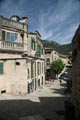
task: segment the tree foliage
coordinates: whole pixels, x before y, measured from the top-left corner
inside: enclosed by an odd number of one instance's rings
[[[55,60],[57,61],[53,61],[51,64],[51,69],[55,74],[59,74],[63,69],[65,65],[64,64],[62,60]]]

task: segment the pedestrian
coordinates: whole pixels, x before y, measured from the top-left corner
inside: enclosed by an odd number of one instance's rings
[[[62,81],[63,80],[59,79],[60,83],[61,86]]]

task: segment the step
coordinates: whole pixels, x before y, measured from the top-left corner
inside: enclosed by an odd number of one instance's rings
[[[38,114],[39,115],[29,116],[20,118],[19,120],[45,120],[42,116]]]

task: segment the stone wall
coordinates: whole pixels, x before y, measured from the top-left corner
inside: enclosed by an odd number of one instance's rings
[[[26,94],[27,92],[27,67],[26,60],[22,60],[24,59],[20,60],[12,60],[0,61],[1,62],[3,62],[3,73],[4,74],[0,75],[0,92],[4,90],[7,92],[5,93],[18,94]],[[21,56],[17,54],[14,54],[14,55],[6,53],[7,54],[0,54],[0,58],[20,58]]]
[[[80,112],[80,26],[79,26],[73,38],[72,43],[73,52],[72,53],[72,95],[74,106],[75,104],[76,111]]]

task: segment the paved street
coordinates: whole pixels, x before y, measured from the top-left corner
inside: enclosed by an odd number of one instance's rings
[[[0,96],[0,120],[27,120],[27,117],[32,116],[38,115],[44,118],[44,120],[64,120],[64,109],[65,111],[64,105],[64,101],[67,99],[69,99],[69,95],[64,95],[65,85],[67,83],[63,82],[61,86],[58,80],[55,80],[54,83],[47,83],[46,86],[40,88],[35,91],[35,92],[25,96],[13,96],[5,94],[1,95]],[[33,120],[32,118],[31,120]]]

